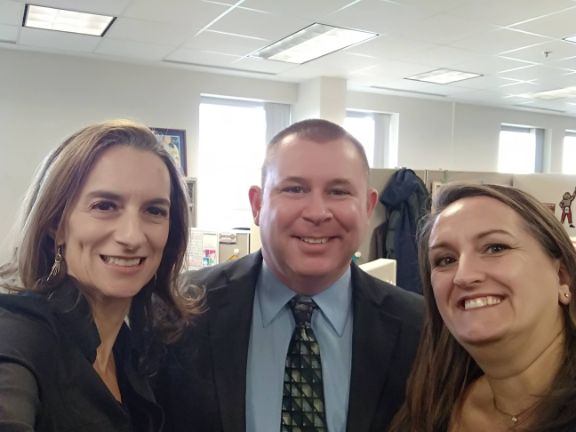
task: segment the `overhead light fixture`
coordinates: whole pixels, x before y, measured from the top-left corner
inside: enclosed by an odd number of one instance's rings
[[[574,36],[571,36],[563,38],[563,40],[568,41],[566,42],[576,43],[576,35],[572,35]]]
[[[535,93],[532,94],[532,97],[540,99],[549,100],[568,98],[576,97],[576,86],[567,87],[553,90],[552,90]]]
[[[413,90],[407,89],[402,89],[372,85],[371,88],[393,92],[406,93],[427,96],[442,97],[446,97],[446,95],[442,94],[427,92]]]
[[[448,69],[437,69],[432,71],[431,71],[404,78],[406,79],[425,82],[437,84],[448,84],[473,78],[482,76],[482,74],[473,73],[454,70]]]
[[[115,19],[115,17],[54,8],[27,4],[24,15],[23,26],[26,27],[44,29],[97,36],[103,36]]]
[[[251,54],[252,57],[298,64],[302,64],[350,46],[377,37],[379,34],[369,32],[336,27],[318,23],[315,23],[300,30],[293,34]]]

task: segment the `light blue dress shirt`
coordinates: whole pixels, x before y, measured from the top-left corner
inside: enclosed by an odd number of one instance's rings
[[[296,294],[277,279],[264,263],[256,288],[247,364],[246,389],[246,432],[274,432],[280,430],[284,372],[286,355],[295,324],[294,318],[287,303]],[[328,432],[345,432],[348,407],[352,351],[352,293],[349,268],[346,273],[330,287],[313,298],[319,308],[312,316],[312,326],[320,347],[323,375],[324,393]]]

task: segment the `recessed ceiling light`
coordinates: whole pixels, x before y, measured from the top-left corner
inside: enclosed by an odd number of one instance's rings
[[[303,29],[252,54],[251,56],[271,60],[302,64],[315,59],[350,46],[373,38],[379,35],[374,33],[330,26],[318,23],[315,23]]]
[[[532,96],[539,99],[550,100],[567,98],[576,97],[576,86],[567,87],[553,90],[540,92],[532,94]]]
[[[115,19],[114,17],[54,8],[27,4],[24,17],[23,26],[26,27],[52,30],[82,34],[97,36],[103,36]]]
[[[574,35],[572,36],[563,38],[563,40],[567,41],[568,42],[576,43],[576,35]]]
[[[435,70],[405,78],[406,79],[438,84],[447,84],[482,76],[482,74],[473,73],[454,70],[448,69],[437,69]]]

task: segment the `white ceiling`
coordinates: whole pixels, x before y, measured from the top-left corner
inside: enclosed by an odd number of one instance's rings
[[[0,47],[59,53],[103,59],[153,64],[292,82],[323,76],[347,78],[350,89],[517,108],[522,107],[545,112],[576,115],[576,97],[553,100],[530,99],[525,95],[576,85],[576,44],[563,41],[563,37],[576,35],[576,0],[30,0],[34,4],[117,16],[104,38],[22,28],[25,0],[0,0]],[[298,30],[314,22],[378,32],[379,37],[303,65],[297,65],[249,58],[250,53]],[[484,76],[448,85],[429,84],[403,79],[408,76],[437,68],[450,68],[483,74]]]

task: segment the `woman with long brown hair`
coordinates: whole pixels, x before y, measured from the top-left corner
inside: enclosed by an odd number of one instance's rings
[[[72,135],[47,158],[29,192],[23,211],[17,242],[12,260],[0,268],[0,285],[11,293],[0,295],[0,431],[139,431],[161,431],[163,416],[150,388],[149,378],[154,372],[164,344],[177,339],[183,326],[199,312],[200,298],[183,296],[177,285],[187,243],[188,219],[187,195],[177,169],[167,152],[148,128],[132,121],[116,120],[89,126]]]
[[[434,201],[431,214],[420,230],[419,239],[420,268],[427,307],[427,316],[421,344],[409,384],[407,398],[391,429],[396,432],[491,431],[567,432],[576,430],[576,307],[574,299],[576,278],[576,252],[567,234],[552,212],[529,194],[511,187],[491,185],[454,184],[443,187]]]

